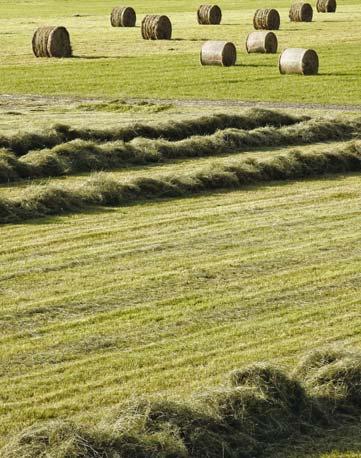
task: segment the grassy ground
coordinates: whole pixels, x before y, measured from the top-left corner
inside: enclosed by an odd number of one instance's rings
[[[244,48],[245,38],[252,29],[252,16],[256,8],[264,6],[262,1],[244,1],[240,3],[228,0],[222,1],[223,17],[223,26],[200,26],[196,24],[195,15],[198,3],[192,0],[177,2],[154,1],[149,7],[139,0],[133,3],[138,13],[138,25],[144,13],[153,12],[165,13],[171,17],[174,27],[173,41],[146,42],[140,38],[140,29],[114,29],[109,26],[109,14],[115,2],[105,1],[40,2],[41,1],[0,1],[0,21],[2,41],[0,61],[1,72],[0,91],[6,93],[63,94],[121,97],[193,98],[289,101],[308,102],[361,103],[359,50],[361,37],[361,15],[357,8],[357,0],[348,0],[339,4],[337,13],[329,15],[315,13],[314,23],[290,23],[288,19],[289,1],[279,0],[272,6],[279,8],[282,22],[281,29],[278,33],[280,50],[289,47],[313,47],[319,52],[321,62],[320,75],[316,77],[280,76],[277,66],[278,55],[246,55]],[[65,25],[71,33],[75,57],[65,61],[41,59],[34,59],[31,50],[31,39],[34,29],[39,25],[48,23]],[[199,64],[199,52],[201,45],[206,39],[227,39],[235,42],[239,50],[238,66],[231,68],[202,68]]]
[[[251,187],[247,190],[120,208],[111,208],[71,216],[38,220],[24,224],[3,226],[1,230],[0,275],[2,286],[0,304],[0,352],[1,384],[0,433],[2,437],[36,421],[52,418],[72,418],[85,423],[97,423],[116,404],[130,397],[164,395],[170,398],[181,398],[221,382],[228,371],[249,362],[267,359],[287,368],[306,350],[334,343],[360,348],[359,321],[361,259],[359,249],[361,221],[359,212],[360,176],[348,176]],[[295,448],[294,456],[348,456],[358,456],[359,444],[354,428],[345,428],[330,440],[326,437]],[[168,164],[150,169],[129,170],[111,174],[124,179],[166,172],[179,173],[216,162],[228,162],[228,157],[216,159],[208,158]],[[276,152],[271,149],[244,153],[248,157],[269,157]],[[27,191],[15,185],[1,190],[14,196]],[[85,177],[67,177],[64,187],[80,184]],[[326,145],[312,145],[301,149],[323,149]],[[290,456],[290,451],[278,450],[279,455]]]
[[[305,350],[335,342],[359,347],[359,310],[361,257],[358,250],[361,222],[358,207],[360,192],[360,176],[353,176],[255,188],[251,190],[177,201],[168,202],[39,221],[35,223],[2,227],[1,276],[2,284],[1,311],[1,434],[10,432],[36,420],[55,417],[77,417],[85,421],[99,421],[107,407],[133,396],[161,393],[174,397],[188,395],[192,392],[221,381],[225,372],[250,361],[269,360],[286,365]]]

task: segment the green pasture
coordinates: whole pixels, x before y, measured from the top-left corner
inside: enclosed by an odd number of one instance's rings
[[[190,98],[282,101],[351,104],[361,104],[361,66],[359,56],[361,37],[361,13],[357,0],[339,1],[336,14],[320,14],[314,8],[314,21],[310,23],[290,23],[288,17],[289,1],[277,0],[270,6],[261,1],[222,1],[223,19],[221,26],[199,26],[195,15],[198,5],[197,1],[134,1],[133,5],[138,14],[138,26],[132,29],[112,28],[109,20],[110,10],[118,4],[113,1],[33,1],[15,1],[0,1],[0,27],[1,31],[0,64],[0,92],[4,93],[91,96],[185,99]],[[311,77],[280,76],[277,65],[279,55],[247,55],[245,51],[245,37],[253,29],[252,19],[255,8],[271,6],[279,9],[281,16],[281,28],[278,34],[280,51],[288,46],[314,48],[320,56],[320,75]],[[31,40],[34,29],[43,24],[65,25],[70,32],[74,50],[74,58],[65,60],[37,59],[32,55]],[[231,68],[200,67],[199,53],[202,43],[209,39],[232,40],[238,47],[238,66]],[[139,24],[145,13],[160,13],[169,15],[173,23],[173,41],[145,41],[141,38]]]

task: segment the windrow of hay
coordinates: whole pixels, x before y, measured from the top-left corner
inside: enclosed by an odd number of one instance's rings
[[[218,65],[227,67],[236,65],[237,51],[235,46],[232,42],[218,41],[208,41],[204,43],[201,49],[200,60],[202,65]]]
[[[293,48],[289,48],[284,50],[280,57],[279,62],[279,69],[281,74],[292,74],[315,75],[318,73],[319,65],[319,61],[317,53],[311,49]]]
[[[37,458],[41,457],[74,458],[124,457],[131,458],[167,457],[188,458],[204,457],[213,458],[252,458],[264,457],[266,448],[287,444],[287,450],[291,451],[295,440],[315,441],[321,432],[333,431],[347,423],[358,423],[361,410],[361,356],[360,352],[335,351],[331,362],[326,359],[332,351],[327,349],[314,352],[304,358],[291,376],[278,368],[266,363],[258,363],[233,371],[224,385],[206,390],[186,402],[172,401],[160,398],[151,400],[139,399],[115,407],[102,423],[96,427],[82,426],[64,421],[52,421],[30,427],[13,437],[0,452],[0,458]]]
[[[141,26],[142,38],[149,40],[170,40],[172,36],[172,25],[170,20],[167,16],[161,15],[146,15],[143,20]]]
[[[337,4],[336,0],[317,0],[317,2],[316,7],[318,12],[325,13],[332,13],[336,12]]]
[[[198,8],[197,15],[197,19],[199,24],[204,25],[217,25],[221,23],[222,16],[222,12],[218,5],[202,5]]]
[[[310,119],[308,116],[298,116],[286,114],[279,111],[260,109],[249,109],[243,115],[223,114],[217,114],[178,122],[172,121],[167,123],[154,125],[148,124],[133,124],[117,129],[106,130],[90,129],[78,129],[65,125],[57,125],[42,133],[19,133],[11,137],[0,136],[0,148],[4,148],[14,152],[17,156],[21,156],[32,150],[50,148],[71,140],[79,139],[104,142],[105,141],[129,141],[137,137],[155,138],[162,138],[175,141],[196,135],[209,135],[219,130],[223,130],[227,128],[233,128],[249,130],[268,125],[278,127],[295,124]]]
[[[32,41],[32,47],[35,57],[49,57],[64,58],[72,56],[72,50],[69,33],[65,27],[44,26],[46,27],[39,27],[34,33]]]
[[[250,33],[247,38],[246,43],[246,49],[248,53],[277,53],[278,43],[277,36],[273,32],[269,31],[264,31],[255,31]]]
[[[274,9],[257,9],[254,15],[253,24],[255,29],[278,30],[280,26],[280,15],[278,11]]]
[[[349,140],[356,136],[360,133],[361,123],[338,123],[334,121],[309,121],[292,126],[278,128],[272,127],[264,127],[249,131],[238,129],[230,129],[220,130],[209,136],[195,136],[182,140],[174,142],[163,139],[152,140],[139,137],[126,144],[122,141],[106,143],[100,145],[90,141],[76,140],[60,145],[48,150],[33,151],[23,156],[19,159],[9,152],[0,150],[0,182],[5,183],[22,179],[69,175],[84,172],[117,169],[134,165],[142,165],[165,162],[173,159],[202,157],[223,154],[239,153],[252,147],[283,146],[314,143],[327,140]]]
[[[93,206],[116,205],[128,205],[135,202],[164,198],[171,198],[197,194],[207,191],[211,191],[226,189],[238,189],[251,184],[316,177],[334,173],[361,172],[361,144],[355,144],[336,151],[326,151],[322,153],[310,153],[292,152],[288,154],[276,156],[268,160],[260,160],[248,159],[227,165],[218,165],[206,168],[197,172],[177,175],[166,175],[155,178],[141,177],[125,182],[115,180],[104,174],[98,174],[80,186],[68,189],[51,185],[46,185],[38,187],[34,186],[18,198],[8,199],[4,198],[0,199],[0,224],[17,222],[49,215],[58,215],[68,212],[80,211]]]
[[[291,7],[289,11],[289,17],[291,21],[296,22],[311,22],[313,18],[313,10],[312,6],[308,3],[299,2],[291,5]]]
[[[136,23],[136,14],[135,10],[131,7],[114,7],[111,13],[110,19],[112,27],[135,27]]]

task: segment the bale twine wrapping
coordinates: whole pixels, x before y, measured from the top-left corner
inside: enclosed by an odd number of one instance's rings
[[[33,36],[32,43],[33,54],[37,57],[55,57],[60,58],[72,56],[72,51],[69,33],[65,27],[48,26],[38,27]]]
[[[134,9],[130,7],[116,7],[112,10],[110,19],[112,27],[135,27],[136,23],[136,13]]]
[[[314,75],[318,73],[319,63],[318,55],[315,51],[311,49],[293,48],[287,48],[281,55],[279,61],[279,69],[281,74],[293,74]]]
[[[227,67],[235,65],[237,56],[236,46],[233,43],[224,41],[208,41],[204,43],[201,49],[200,60],[202,65],[216,65],[223,66]]]
[[[170,40],[172,35],[172,25],[170,20],[167,16],[161,15],[146,15],[143,20],[141,26],[142,37],[145,39],[158,40]]]
[[[276,36],[273,32],[269,31],[265,31],[261,30],[262,31],[255,31],[250,33],[247,38],[246,43],[246,49],[248,53],[276,53],[278,46],[278,41]]]
[[[221,9],[216,5],[201,5],[198,10],[197,13],[197,19],[199,24],[204,25],[217,25],[221,23],[222,15]]]
[[[296,3],[292,4],[289,13],[289,17],[291,21],[296,22],[311,22],[313,17],[313,10],[312,6],[308,3],[304,3],[300,2],[301,3]]]
[[[317,2],[316,7],[318,12],[325,13],[332,13],[336,12],[337,5],[336,0],[317,0]]]

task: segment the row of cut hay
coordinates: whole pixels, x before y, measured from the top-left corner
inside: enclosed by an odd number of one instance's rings
[[[100,427],[81,426],[61,420],[46,422],[28,428],[13,437],[0,452],[0,458],[26,458],[51,457],[64,458],[127,457],[138,458],[161,457],[194,458],[202,457],[215,458],[251,458],[265,457],[265,450],[279,446],[284,449],[286,443],[288,452],[294,452],[293,446],[297,440],[315,442],[321,434],[329,434],[344,425],[358,424],[361,412],[361,352],[328,348],[314,351],[305,356],[290,374],[266,362],[255,363],[231,372],[223,385],[207,389],[202,393],[197,394],[188,402],[172,401],[162,398],[133,400],[114,407]]]
[[[57,125],[41,133],[19,133],[11,137],[0,136],[0,148],[7,149],[16,155],[21,156],[32,150],[48,148],[76,139],[99,142],[123,141],[128,142],[137,137],[142,137],[155,139],[160,138],[171,141],[176,141],[197,135],[211,135],[217,131],[232,128],[250,130],[260,127],[270,126],[277,127],[292,125],[310,119],[310,117],[292,115],[273,110],[259,109],[248,109],[242,115],[224,114],[218,114],[183,120],[178,122],[172,121],[155,125],[149,124],[131,124],[127,126],[115,129],[97,129],[75,128],[65,125]]]
[[[271,127],[264,127],[249,131],[237,129],[226,129],[209,136],[194,136],[181,141],[173,142],[162,139],[153,140],[141,138],[137,138],[130,143],[118,142],[107,143],[100,145],[87,141],[77,140],[57,146],[49,150],[33,151],[18,159],[12,154],[5,151],[0,153],[0,182],[4,183],[21,179],[39,178],[68,175],[85,172],[117,169],[134,165],[144,165],[164,162],[175,159],[204,157],[222,154],[233,154],[255,147],[300,145],[335,140],[350,140],[360,134],[361,128],[361,123],[338,123],[334,121],[310,121],[292,126],[279,128]]]
[[[359,142],[335,151],[326,151],[322,153],[312,153],[292,152],[288,154],[276,156],[268,160],[260,160],[248,159],[227,165],[214,165],[193,173],[160,176],[156,178],[141,177],[125,182],[115,180],[104,174],[97,174],[85,183],[76,188],[67,189],[61,186],[46,185],[30,189],[20,197],[11,199],[0,198],[0,224],[13,223],[50,215],[58,215],[69,212],[78,212],[93,206],[128,205],[135,202],[150,201],[156,199],[195,195],[203,192],[230,189],[240,189],[250,184],[318,177],[334,173],[361,172],[361,146]]]

